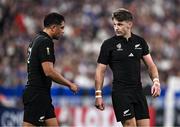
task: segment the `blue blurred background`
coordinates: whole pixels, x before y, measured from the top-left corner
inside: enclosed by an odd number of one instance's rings
[[[43,17],[50,12],[58,12],[64,15],[66,20],[65,33],[61,40],[55,41],[56,69],[68,79],[79,84],[80,90],[78,94],[74,95],[66,88],[53,83],[52,91],[53,103],[56,108],[56,114],[61,126],[100,126],[107,127],[118,126],[112,109],[111,94],[111,88],[112,74],[109,68],[106,72],[103,93],[107,110],[101,112],[94,108],[94,77],[97,58],[102,42],[114,34],[111,18],[112,12],[116,9],[122,7],[129,9],[133,14],[135,18],[133,32],[144,37],[150,47],[151,54],[158,68],[160,77],[162,93],[160,97],[155,99],[151,98],[150,94],[150,90],[152,83],[148,75],[146,67],[142,63],[142,80],[144,91],[147,96],[151,118],[151,126],[180,126],[180,51],[180,0],[0,0],[0,126],[21,126],[23,113],[23,107],[21,98],[24,87],[27,81],[26,64],[27,48],[31,40],[35,35],[39,31],[43,28]]]

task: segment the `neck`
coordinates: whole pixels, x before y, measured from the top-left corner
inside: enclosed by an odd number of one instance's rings
[[[52,35],[49,29],[45,28],[44,27],[43,32],[47,33],[52,39]]]
[[[131,36],[131,31],[127,32],[127,33],[124,37],[128,40]]]

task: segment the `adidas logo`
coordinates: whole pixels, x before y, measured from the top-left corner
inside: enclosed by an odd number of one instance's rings
[[[127,56],[131,57],[135,56],[131,53]]]

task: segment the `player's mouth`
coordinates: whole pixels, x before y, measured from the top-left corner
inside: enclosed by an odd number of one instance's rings
[[[116,31],[117,36],[118,35],[122,35],[122,32],[118,31]]]

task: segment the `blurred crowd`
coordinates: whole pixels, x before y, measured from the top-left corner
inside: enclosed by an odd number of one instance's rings
[[[144,37],[150,47],[152,56],[159,70],[161,83],[165,88],[168,84],[168,79],[172,76],[180,77],[180,7],[180,0],[0,0],[0,86],[9,87],[20,85],[25,85],[27,80],[26,66],[27,48],[30,42],[37,32],[43,29],[43,18],[50,12],[58,12],[64,15],[66,20],[64,36],[55,42],[55,46],[56,62],[55,67],[67,78],[75,82],[85,88],[90,88],[94,86],[94,76],[97,62],[97,59],[102,42],[106,39],[114,35],[113,27],[111,19],[111,15],[114,10],[121,7],[129,9],[134,14],[134,23],[133,32]],[[142,63],[142,80],[143,84],[151,84],[150,78],[149,78],[146,67]],[[105,84],[110,84],[112,80],[112,74],[109,68],[106,73]]]

